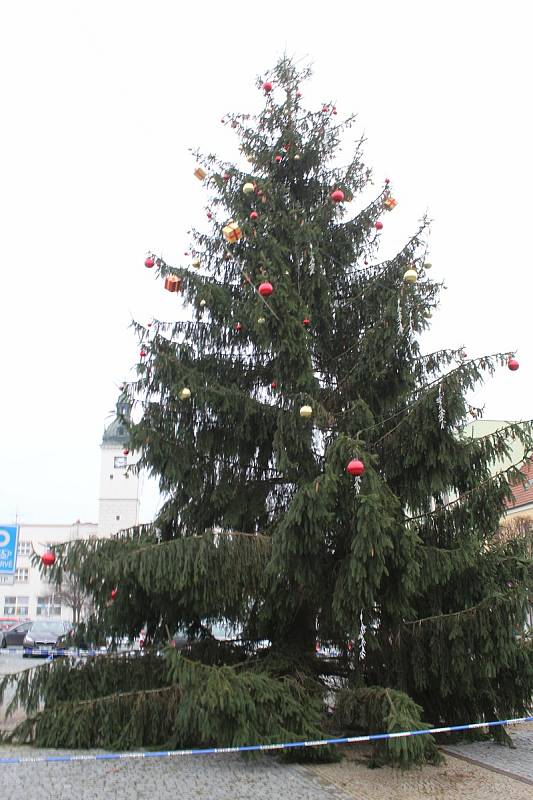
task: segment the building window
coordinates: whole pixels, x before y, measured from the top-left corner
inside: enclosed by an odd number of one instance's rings
[[[119,521],[120,519],[120,515],[116,515],[115,519],[117,520],[115,521]]]
[[[4,616],[27,616],[29,609],[29,597],[10,597],[6,596],[4,599]]]
[[[31,553],[32,546],[30,541],[19,541],[18,543],[17,556],[29,556]]]
[[[14,582],[14,576],[12,575],[0,575],[0,584],[13,584]]]
[[[110,474],[109,477],[112,481],[114,477],[113,474]]]
[[[17,568],[14,575],[14,579],[16,583],[28,582],[29,578],[29,568]]]
[[[125,456],[115,456],[114,459],[114,468],[117,469],[123,469],[127,467],[127,457]]]
[[[61,601],[59,596],[53,595],[43,597],[37,597],[37,602],[36,615],[42,617],[61,616]]]

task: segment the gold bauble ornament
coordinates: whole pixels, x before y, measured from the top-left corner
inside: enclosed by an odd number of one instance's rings
[[[425,262],[424,264],[424,268],[427,270],[432,268],[432,263],[430,262]]]
[[[407,283],[414,284],[417,280],[417,272],[413,269],[409,269],[404,273],[403,280]]]
[[[192,261],[192,266],[195,268],[200,268],[201,263],[199,258],[194,258]]]
[[[258,324],[261,325],[265,324],[266,320],[265,317],[259,317],[257,321]]]
[[[254,187],[253,183],[249,182],[248,182],[243,185],[243,193],[247,195],[253,193],[254,191]]]
[[[299,154],[295,154],[294,156],[294,160],[300,160],[300,158],[301,158]]]
[[[179,396],[180,400],[186,400],[190,398],[191,396],[191,391],[188,387],[185,387],[179,392]]]
[[[199,307],[204,307],[206,305],[206,301],[205,299],[201,299],[199,305],[201,306]]]
[[[312,412],[312,407],[308,405],[303,405],[300,409],[299,414],[300,412],[300,416],[304,418],[308,418],[312,416],[313,410]]]

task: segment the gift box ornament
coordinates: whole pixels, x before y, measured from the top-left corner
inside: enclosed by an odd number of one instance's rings
[[[194,172],[194,175],[200,180],[206,179],[205,178],[207,174],[201,167],[197,167]]]
[[[242,232],[238,224],[232,221],[223,227],[223,234],[225,238],[229,243],[233,243],[239,240],[242,236]]]
[[[397,205],[397,201],[393,198],[392,197],[388,197],[384,202],[385,207],[389,210],[391,210]]]
[[[165,277],[164,288],[171,292],[176,292],[180,291],[182,283],[182,278],[175,275],[170,275]]]

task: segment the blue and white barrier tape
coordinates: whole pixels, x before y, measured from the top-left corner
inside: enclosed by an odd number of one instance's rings
[[[97,650],[88,650],[72,648],[67,649],[57,648],[48,648],[44,647],[40,648],[19,647],[7,649],[7,648],[0,649],[0,655],[8,655],[20,657],[21,655],[34,656],[45,658],[56,656],[85,657],[92,657],[100,655],[113,654],[112,655],[143,652],[139,650],[122,650],[110,651],[105,648]]]
[[[377,741],[412,736],[468,730],[479,728],[514,724],[524,722],[533,722],[533,716],[518,718],[410,731],[375,734],[310,741],[212,748],[201,748],[184,750],[164,751],[104,753],[98,754],[21,757],[6,757],[0,758],[0,765],[34,763],[47,763],[138,759],[167,758],[179,756],[189,756],[219,754],[229,754],[242,752],[265,751],[298,748]]]

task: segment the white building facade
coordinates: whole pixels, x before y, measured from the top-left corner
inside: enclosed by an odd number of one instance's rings
[[[139,524],[139,476],[133,468],[136,462],[129,451],[126,425],[124,421],[129,421],[130,417],[131,407],[122,396],[117,402],[115,419],[104,432],[101,447],[101,461],[98,530],[98,536],[108,536]]]
[[[71,621],[73,617],[72,594],[67,590],[59,594],[38,567],[33,567],[31,561],[32,553],[42,554],[56,545],[75,540],[110,536],[120,530],[137,525],[139,520],[139,476],[133,468],[135,462],[128,450],[127,431],[125,423],[130,417],[130,406],[122,395],[117,402],[115,419],[104,432],[101,447],[101,461],[98,523],[76,521],[72,524],[19,524],[18,529],[18,543],[14,574],[0,574],[0,618],[28,618],[34,620],[42,618]]]

